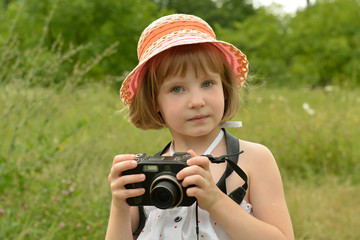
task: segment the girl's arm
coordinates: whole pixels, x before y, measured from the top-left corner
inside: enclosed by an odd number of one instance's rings
[[[208,166],[209,162],[206,158],[200,157],[194,157],[188,161],[189,168],[179,174],[179,179],[184,179],[183,184],[187,186],[195,183],[196,187],[188,188],[187,193],[190,196],[195,196],[197,199],[201,208],[209,212],[213,219],[224,228],[229,235],[234,239],[294,239],[293,231],[290,218],[286,204],[280,174],[274,158],[269,150],[265,147],[261,145],[250,143],[246,143],[245,147],[243,143],[241,148],[246,150],[240,157],[249,159],[250,165],[248,174],[249,182],[249,196],[253,209],[254,217],[243,210],[241,206],[231,199],[217,188],[211,176]]]
[[[134,161],[136,155],[119,155],[114,158],[113,165],[110,173],[108,179],[111,186],[112,196],[112,200],[109,221],[105,240],[121,240],[125,239],[128,240],[133,238],[132,233],[135,231],[139,224],[139,213],[137,207],[130,207],[126,201],[127,198],[143,195],[145,191],[143,188],[135,189],[126,189],[124,185],[132,183],[141,182],[145,180],[145,174],[128,175],[122,176],[122,172],[136,167],[138,162]]]
[[[119,209],[112,202],[109,220],[106,235],[106,240],[115,240],[126,239],[128,240],[133,238],[132,234],[136,229],[139,223],[139,215],[138,208],[136,207],[132,207],[127,211],[123,211]],[[134,239],[136,239],[135,236]]]

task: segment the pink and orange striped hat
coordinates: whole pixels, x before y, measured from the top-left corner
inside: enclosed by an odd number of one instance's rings
[[[224,55],[226,59],[238,77],[240,87],[245,80],[248,70],[248,62],[245,55],[238,49],[231,44],[216,39],[216,36],[213,30],[205,21],[198,17],[192,15],[180,14],[173,14],[160,18],[149,25],[143,32],[140,37],[137,48],[139,63],[131,73],[125,79],[120,90],[120,97],[125,105],[130,105],[140,82],[141,71],[148,60],[163,51],[175,46],[202,43],[210,43],[216,46]]]

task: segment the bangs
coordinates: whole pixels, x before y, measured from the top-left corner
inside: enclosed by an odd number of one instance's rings
[[[202,43],[200,44],[183,45],[171,48],[169,50],[165,51],[154,58],[157,66],[155,72],[157,79],[165,79],[172,76],[178,76],[184,77],[186,73],[189,68],[193,68],[197,78],[201,74],[205,73],[209,71],[216,73],[224,73],[224,65],[225,59],[221,52],[215,46],[210,43]]]

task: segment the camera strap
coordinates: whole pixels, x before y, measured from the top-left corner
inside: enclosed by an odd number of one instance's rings
[[[233,191],[227,195],[233,200],[240,205],[242,201],[246,194],[246,191],[248,187],[247,180],[247,176],[243,170],[237,164],[238,160],[238,156],[245,151],[240,151],[239,142],[237,138],[233,136],[229,133],[223,128],[213,142],[204,153],[205,154],[201,155],[206,157],[213,163],[220,163],[227,162],[227,166],[224,173],[217,184],[220,190],[226,194],[227,194],[226,185],[226,178],[234,171],[244,180],[244,184]],[[219,157],[214,157],[209,154],[216,147],[223,137],[225,136],[227,150],[227,154]],[[169,148],[171,155],[175,152],[173,148],[173,142],[170,142],[164,149],[162,152],[157,153],[157,155],[161,155]]]
[[[239,153],[223,155],[219,157],[214,157],[210,155],[201,155],[206,157],[213,163],[222,163],[226,161],[232,169],[234,171],[244,180],[244,184],[229,194],[229,197],[239,204],[240,204],[245,196],[247,188],[247,176],[243,170],[235,163],[228,158],[232,156],[237,156],[243,153],[245,151],[240,151]],[[222,181],[219,181],[218,186],[221,190],[226,193],[226,190],[224,191],[220,187]],[[222,175],[225,176],[227,175]],[[226,188],[226,184],[225,187]]]

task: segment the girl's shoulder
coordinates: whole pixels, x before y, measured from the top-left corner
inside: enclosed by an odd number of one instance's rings
[[[253,157],[260,157],[262,158],[267,156],[267,157],[271,156],[272,158],[272,154],[271,152],[266,146],[259,143],[252,142],[240,139],[239,140],[240,150],[243,150],[245,155],[250,155]]]
[[[239,163],[242,164],[246,165],[249,171],[257,170],[264,167],[276,166],[275,158],[274,157],[271,151],[265,146],[261,144],[240,139],[239,138],[240,150],[241,150],[245,151],[239,156]]]

